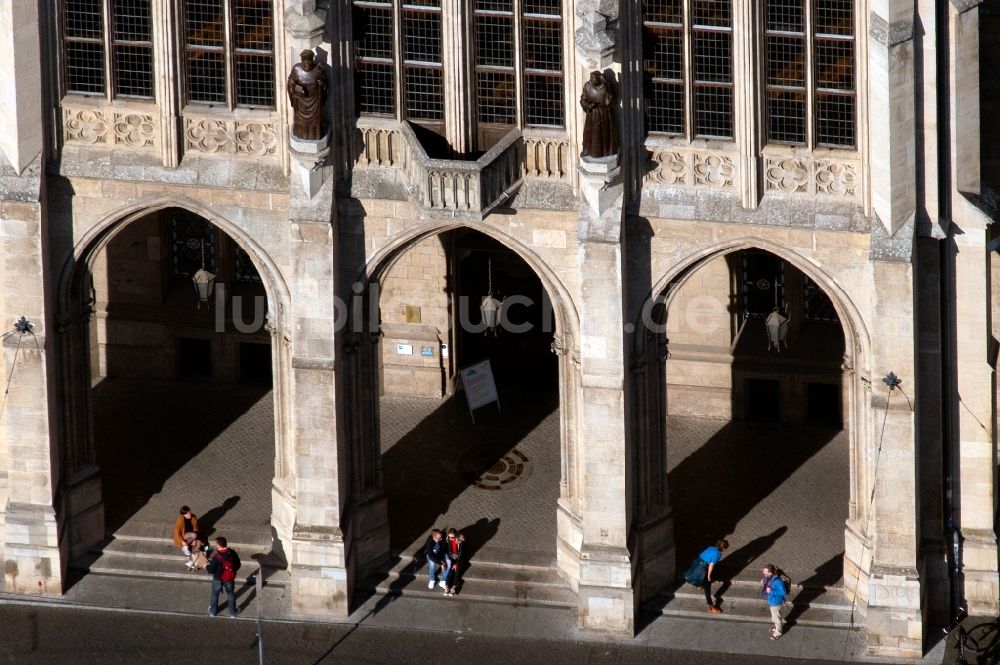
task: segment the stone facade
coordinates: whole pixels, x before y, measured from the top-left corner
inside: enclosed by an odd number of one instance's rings
[[[149,354],[208,328],[170,329],[158,317],[171,303],[165,215],[178,208],[205,219],[254,265],[268,317],[251,342],[270,343],[275,412],[275,451],[271,522],[290,560],[293,608],[304,615],[345,617],[357,582],[388,560],[390,528],[380,478],[378,396],[383,392],[439,397],[455,389],[454,304],[448,298],[452,231],[472,229],[514,253],[541,282],[555,321],[562,461],[557,535],[557,569],[579,595],[579,627],[598,634],[632,634],[638,606],[674,578],[677,566],[665,462],[667,413],[747,417],[749,381],[770,381],[780,372],[740,360],[739,345],[745,323],[737,262],[749,252],[765,252],[783,262],[786,300],[801,302],[806,287],[821,290],[839,322],[837,354],[794,368],[800,378],[778,386],[783,403],[801,399],[807,383],[832,386],[850,442],[851,499],[844,534],[844,587],[864,615],[872,655],[920,657],[929,623],[947,619],[951,594],[967,599],[972,613],[996,614],[998,607],[996,386],[996,185],[996,81],[979,73],[997,69],[998,12],[991,4],[876,1],[856,3],[857,149],[847,150],[766,145],[759,124],[758,2],[734,2],[736,141],[683,140],[644,133],[640,49],[636,4],[583,0],[565,3],[565,129],[516,128],[475,160],[429,158],[408,122],[355,115],[349,3],[275,0],[275,86],[303,48],[317,48],[332,65],[328,142],[288,144],[288,107],[232,111],[178,105],[172,39],[156,39],[156,102],[106,101],[62,93],[58,49],[57,16],[39,13],[41,4],[17,0],[0,11],[0,79],[14,82],[0,93],[0,316],[6,323],[0,374],[17,382],[0,411],[0,536],[7,592],[59,595],[69,561],[105,536],[100,477],[90,428],[89,386],[104,374],[170,377],[181,359]],[[582,112],[575,103],[581,83],[593,68],[621,84],[621,156],[600,163],[578,159]],[[225,382],[239,375],[236,347],[220,341],[209,374]],[[175,34],[168,2],[153,0],[155,36]],[[792,311],[791,339],[802,333],[806,311]],[[807,419],[809,407],[802,401],[789,412],[792,423]],[[130,314],[118,316],[108,302],[128,302]],[[891,371],[903,381],[891,392],[883,380]],[[957,560],[949,544],[961,533]]]

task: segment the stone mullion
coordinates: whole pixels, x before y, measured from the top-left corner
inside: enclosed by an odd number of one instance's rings
[[[471,42],[471,24],[472,20],[471,3],[458,0],[442,0],[442,61],[445,92],[445,116],[446,136],[451,146],[459,153],[467,153],[474,144],[473,99],[470,87],[472,78],[470,74],[471,60],[469,49]]]
[[[742,206],[748,209],[756,209],[760,200],[759,179],[761,141],[759,133],[762,127],[760,109],[767,101],[758,65],[760,48],[760,14],[757,8],[760,3],[753,0],[737,0],[733,4],[733,24],[732,28],[733,52],[734,136],[740,151],[740,189]]]
[[[179,124],[178,111],[181,101],[178,88],[173,82],[181,80],[179,69],[180,54],[177,50],[178,38],[175,28],[179,23],[176,19],[180,12],[174,8],[173,3],[164,0],[154,0],[151,7],[154,68],[154,93],[159,119],[160,152],[163,165],[172,168],[177,166],[180,160],[182,135],[177,130]]]

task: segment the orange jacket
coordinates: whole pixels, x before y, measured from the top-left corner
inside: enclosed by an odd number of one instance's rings
[[[178,546],[182,546],[186,543],[183,538],[185,532],[184,527],[184,523],[185,519],[183,515],[179,515],[176,520],[173,531],[173,541]],[[199,531],[198,526],[198,522],[196,516],[192,513],[191,521],[192,529],[196,533]]]

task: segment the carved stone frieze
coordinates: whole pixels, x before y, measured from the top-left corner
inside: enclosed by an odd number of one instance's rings
[[[696,184],[717,188],[733,187],[734,183],[735,169],[732,158],[726,154],[693,152],[694,162],[693,169]]]
[[[358,152],[357,164],[361,166],[367,166],[390,167],[394,165],[394,156],[401,137],[396,129],[378,126],[364,126],[359,123],[358,128],[361,134],[361,148]]]
[[[569,175],[567,164],[570,148],[568,138],[562,137],[525,136],[523,140],[524,144],[524,168],[526,176],[562,180],[568,179]]]
[[[816,170],[815,179],[817,193],[849,197],[854,197],[856,192],[858,179],[856,166],[852,163],[821,160],[816,163]]]
[[[62,107],[63,117],[63,139],[65,143],[101,146],[111,146],[142,149],[155,148],[159,142],[159,118],[152,110],[115,107],[76,106],[64,103]]]
[[[809,176],[807,164],[801,159],[793,157],[767,158],[766,163],[765,175],[766,189],[770,191],[776,191],[788,193],[802,193],[807,192]]]
[[[184,140],[185,150],[213,154],[228,154],[249,157],[264,157],[278,154],[279,134],[275,121],[269,118],[255,119],[239,119],[185,115],[184,129]]]

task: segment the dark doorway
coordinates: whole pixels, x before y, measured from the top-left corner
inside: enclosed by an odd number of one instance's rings
[[[210,379],[212,375],[211,350],[211,341],[206,339],[178,338],[178,352],[177,373],[179,378],[186,379]]]
[[[756,379],[746,379],[745,386],[745,398],[744,402],[746,406],[745,419],[754,422],[780,422],[781,417],[780,400],[780,385],[778,380]]]
[[[840,429],[842,425],[840,398],[840,386],[835,384],[815,383],[808,383],[807,388],[807,424]]]
[[[272,382],[271,349],[270,344],[239,343],[239,379],[240,383],[271,386]]]

